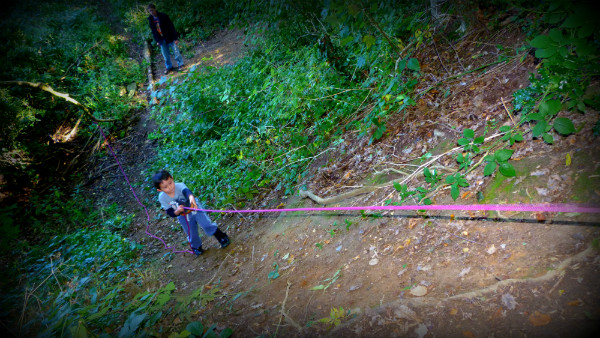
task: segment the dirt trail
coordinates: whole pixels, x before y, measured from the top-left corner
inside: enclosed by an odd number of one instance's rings
[[[377,214],[317,212],[225,216],[218,221],[234,240],[231,246],[221,251],[213,238],[202,238],[209,250],[199,258],[186,254],[167,257],[161,244],[145,235],[145,218],[139,217],[132,238],[146,246],[145,256],[159,258],[155,273],[164,274],[163,281],[174,281],[181,293],[191,292],[214,278],[212,285],[222,296],[197,311],[192,319],[219,324],[217,328],[232,327],[236,337],[272,336],[299,337],[314,336],[401,337],[533,337],[592,336],[598,332],[600,315],[598,217],[593,215],[536,215],[529,213],[471,213],[429,212],[426,216],[415,212],[385,212]],[[527,83],[528,73],[535,70],[530,58],[523,63],[506,63],[484,74],[472,74],[457,81],[448,100],[432,96],[430,102],[418,102],[418,109],[429,114],[427,121],[390,125],[393,132],[378,143],[370,145],[349,135],[344,143],[315,163],[307,185],[318,194],[328,197],[348,190],[347,186],[378,184],[403,175],[390,171],[374,175],[394,162],[408,164],[428,151],[438,155],[453,147],[463,127],[481,131],[491,117],[499,124],[511,123],[500,100]],[[461,192],[460,204],[477,203],[479,195],[491,203],[574,202],[600,203],[599,180],[600,157],[588,123],[578,134],[563,138],[551,146],[531,139],[515,146],[517,178],[485,177],[474,173],[468,179],[475,184]],[[154,126],[144,116],[129,138],[116,143],[131,181],[149,184],[141,172],[153,157],[153,144],[145,138]],[[199,47],[184,71],[169,76],[185,76],[195,62],[211,62],[216,66],[234,62],[244,52],[240,31],[225,31]],[[150,211],[152,231],[167,239],[168,243],[185,249],[178,224],[162,218],[151,190],[140,189]],[[342,201],[337,205],[361,205],[380,204],[396,191],[390,187]],[[286,199],[272,193],[257,207],[269,207],[283,203],[288,207],[311,207],[314,202],[295,196]],[[115,174],[113,184],[121,187],[122,194],[107,196],[106,203],[128,200],[129,190]],[[508,29],[501,42],[505,46],[518,43],[515,30]],[[433,198],[435,203],[452,204],[448,191],[439,191]],[[576,126],[593,117],[591,113],[574,118]],[[465,53],[481,53],[476,44],[464,46]],[[452,158],[446,157],[439,164],[449,168]],[[138,206],[131,203],[129,210],[141,216]],[[423,69],[441,67],[433,62],[423,64]],[[157,70],[162,62],[160,55],[153,60]],[[572,164],[565,166],[565,154],[570,154]],[[337,316],[332,317],[332,309],[341,309]],[[326,318],[339,319],[339,323],[327,322]],[[95,187],[103,190],[109,180]],[[445,68],[459,67],[446,61]],[[435,112],[429,104],[439,104]]]

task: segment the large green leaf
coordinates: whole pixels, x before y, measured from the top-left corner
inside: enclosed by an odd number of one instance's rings
[[[504,162],[499,164],[499,172],[503,175],[507,177],[512,177],[516,176],[516,172],[514,168],[510,163]]]
[[[567,118],[561,117],[554,119],[553,128],[560,134],[564,136],[569,135],[575,132],[575,128],[571,120]]]
[[[125,338],[134,336],[136,331],[147,315],[146,313],[138,314],[136,312],[132,312],[127,319],[119,333],[119,338]]]
[[[484,168],[484,176],[488,176],[494,173],[494,170],[495,172],[497,166],[496,162],[488,162]]]
[[[540,35],[531,40],[530,45],[535,48],[538,48],[543,49],[548,48],[554,45],[553,41],[551,39],[548,35]]]
[[[499,162],[505,162],[511,157],[514,152],[514,150],[510,149],[501,149],[497,151],[496,151],[494,155],[496,160]]]
[[[534,137],[538,137],[544,133],[548,124],[545,120],[541,120],[543,121],[538,121],[536,125],[532,128],[532,136]]]
[[[419,61],[415,58],[410,58],[407,63],[407,67],[412,70],[416,71],[420,71],[420,66]]]
[[[535,52],[535,57],[538,58],[549,58],[555,55],[557,50],[558,49],[553,48],[550,48],[546,49],[537,49]]]
[[[540,113],[541,113],[546,116],[552,116],[559,112],[562,107],[560,100],[554,99],[550,100],[547,100],[541,103],[539,109]]]
[[[202,323],[198,321],[193,321],[195,322],[192,322],[187,325],[186,330],[190,332],[192,334],[198,337],[202,336],[202,335],[204,332],[204,327]]]

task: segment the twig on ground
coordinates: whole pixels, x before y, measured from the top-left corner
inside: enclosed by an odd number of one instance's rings
[[[516,124],[513,118],[511,113],[510,112],[507,108],[503,99],[503,97],[501,97],[501,100],[502,104],[514,126],[516,127]]]
[[[285,311],[285,305],[288,298],[289,292],[289,290],[292,284],[291,284],[288,279],[285,297],[282,303],[282,306],[280,311],[281,315],[274,336],[275,337],[277,336],[279,328],[281,325],[282,318],[285,317],[287,322],[289,323],[301,332],[302,332],[302,327],[298,324],[291,318],[288,315]]]
[[[456,237],[466,241],[474,243],[480,245],[485,246],[485,244],[475,241],[459,236],[454,234],[455,233],[449,232],[448,233]]]

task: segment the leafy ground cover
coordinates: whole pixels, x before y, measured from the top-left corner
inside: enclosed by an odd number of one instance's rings
[[[299,197],[300,188],[326,198],[362,188],[361,193],[332,205],[572,202],[599,204],[597,148],[597,69],[594,24],[585,10],[556,3],[538,9],[544,15],[501,3],[443,7],[450,21],[432,22],[426,7],[359,6],[333,2],[327,7],[282,3],[272,8],[244,7],[236,19],[245,29],[226,30],[207,42],[198,42],[202,30],[187,37],[189,63],[185,71],[158,80],[148,89],[149,109],[123,140],[110,139],[150,215],[148,224],[116,167],[101,178],[73,193],[69,206],[90,205],[90,209],[72,215],[51,201],[36,202],[41,215],[64,219],[78,230],[49,239],[42,250],[28,250],[21,290],[5,298],[20,331],[66,336],[279,336],[504,336],[591,335],[597,330],[599,295],[594,283],[598,267],[598,218],[594,215],[578,214],[430,212],[426,213],[295,213],[213,216],[234,240],[230,247],[221,251],[213,238],[204,238],[208,251],[201,257],[171,253],[146,233],[147,227],[177,249],[187,248],[179,227],[159,210],[147,176],[165,166],[215,208],[288,207],[314,206],[315,202]],[[87,177],[95,177],[115,163],[108,153],[95,158]],[[136,8],[130,17],[133,34],[143,34],[143,9]],[[265,20],[262,25],[244,26],[248,16]],[[153,68],[160,74],[160,55],[154,55]],[[178,25],[194,16],[176,16]]]

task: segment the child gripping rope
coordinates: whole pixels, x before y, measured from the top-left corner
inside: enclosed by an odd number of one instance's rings
[[[167,170],[162,170],[153,175],[152,179],[155,187],[159,193],[158,199],[162,207],[169,216],[177,218],[186,234],[192,250],[195,255],[199,256],[204,252],[198,230],[198,225],[202,228],[206,234],[210,236],[214,235],[223,249],[230,244],[229,237],[217,227],[215,223],[211,221],[206,212],[186,209],[187,208],[199,209],[196,200],[189,188],[183,183],[175,183],[172,175]]]

